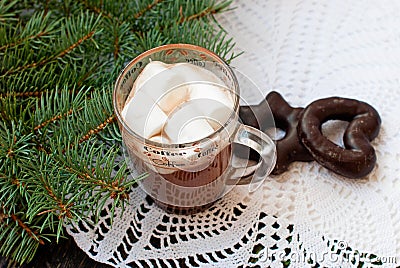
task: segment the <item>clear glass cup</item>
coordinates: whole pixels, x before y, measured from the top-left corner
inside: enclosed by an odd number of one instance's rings
[[[241,124],[238,116],[240,96],[238,81],[232,69],[216,54],[204,48],[188,44],[169,44],[146,51],[128,63],[117,79],[113,95],[113,104],[122,136],[124,152],[133,176],[148,173],[147,177],[138,182],[139,186],[162,208],[170,212],[185,214],[196,212],[205,208],[220,198],[237,184],[249,184],[249,191],[254,191],[261,184],[274,168],[276,160],[276,149],[274,141],[266,134],[254,128]],[[131,129],[125,121],[121,113],[126,103],[136,79],[146,65],[152,61],[161,61],[165,63],[190,63],[210,71],[222,80],[233,101],[233,105],[224,122],[219,122],[220,126],[211,134],[204,138],[180,144],[161,143],[147,139]],[[260,156],[260,162],[251,168],[237,168],[233,163],[235,144],[254,149]],[[193,81],[193,83],[209,83],[209,81]],[[150,79],[162,79],[156,75]],[[207,109],[207,101],[202,108]]]

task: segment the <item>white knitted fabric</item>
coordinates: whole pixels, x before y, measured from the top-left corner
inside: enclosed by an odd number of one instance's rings
[[[254,79],[266,94],[273,89],[279,91],[292,106],[305,106],[315,99],[331,96],[354,98],[367,102],[377,109],[383,119],[380,134],[373,142],[377,155],[377,166],[367,178],[359,180],[347,179],[333,173],[314,162],[292,164],[288,172],[268,178],[259,190],[249,196],[246,187],[238,187],[207,211],[191,216],[178,216],[164,213],[137,188],[130,195],[130,204],[121,218],[119,209],[111,227],[109,207],[103,212],[98,226],[82,223],[68,227],[68,231],[84,251],[95,260],[121,267],[284,267],[290,263],[290,267],[314,267],[317,263],[323,267],[356,267],[362,262],[366,266],[395,267],[400,265],[400,18],[400,0],[321,1],[315,0],[238,0],[233,3],[236,9],[218,15],[217,19],[237,43],[237,50],[245,52],[231,64]],[[336,121],[324,125],[324,134],[341,143],[337,129],[343,128],[343,123]]]

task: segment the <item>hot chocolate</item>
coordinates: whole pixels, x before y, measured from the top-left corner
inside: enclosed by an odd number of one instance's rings
[[[223,189],[224,182],[221,176],[227,169],[231,156],[231,146],[228,140],[209,140],[206,146],[196,147],[196,141],[203,139],[220,129],[233,113],[234,99],[231,92],[216,75],[205,69],[188,63],[168,64],[157,61],[152,61],[145,67],[136,80],[128,97],[122,115],[127,125],[145,139],[162,144],[185,144],[190,143],[193,148],[192,152],[174,152],[161,148],[157,150],[144,146],[144,157],[137,159],[135,166],[139,171],[148,173],[149,177],[140,183],[143,189],[167,210],[180,213],[194,212],[203,207],[203,204],[209,204],[218,199]],[[173,160],[177,157],[187,158],[187,165],[180,165]]]
[[[142,172],[148,172],[149,176],[140,183],[141,187],[154,199],[156,203],[166,210],[170,212],[181,214],[193,213],[208,207],[208,205],[220,198],[223,192],[227,171],[231,157],[231,145],[228,145],[215,156],[213,160],[205,169],[194,172],[176,169],[171,169],[171,173],[162,174],[158,172],[155,172],[153,168],[149,168],[149,164],[140,159],[135,162],[135,167]]]
[[[113,97],[113,104],[121,133],[126,160],[133,176],[137,177],[145,171],[150,175],[138,182],[139,186],[163,208],[174,213],[190,213],[206,207],[227,193],[237,184],[249,184],[248,191],[255,191],[261,184],[272,169],[276,161],[275,145],[269,136],[260,131],[240,123],[238,118],[239,108],[239,84],[233,70],[219,56],[204,48],[188,44],[170,44],[146,51],[131,61],[121,73],[116,82]],[[256,150],[260,155],[260,163],[248,169],[246,165],[239,167],[232,151],[234,142]]]

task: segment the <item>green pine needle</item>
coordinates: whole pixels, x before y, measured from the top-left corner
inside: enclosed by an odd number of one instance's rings
[[[123,210],[136,183],[147,174],[131,179],[125,163],[118,163],[117,159],[121,154],[121,136],[112,107],[112,89],[117,76],[126,63],[144,51],[157,46],[169,43],[191,43],[206,47],[224,57],[228,62],[237,56],[232,53],[234,43],[216,21],[212,14],[229,9],[232,1],[160,0],[128,1],[124,0],[106,1],[100,0],[56,1],[12,1],[0,1],[0,237],[0,254],[20,263],[30,262],[40,244],[56,242],[64,236],[64,225],[82,220],[95,223],[106,205],[112,203],[111,210],[112,218],[117,208]]]

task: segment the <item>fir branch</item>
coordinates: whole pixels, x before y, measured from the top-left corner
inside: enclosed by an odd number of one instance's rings
[[[0,93],[0,98],[25,98],[29,98],[33,97],[35,98],[39,98],[48,93],[50,92],[47,90],[43,90],[45,91],[30,91],[14,92],[10,92]],[[81,86],[82,82],[87,78],[90,76],[91,72],[87,72],[77,83],[78,86]],[[71,89],[67,91],[70,93],[68,94],[76,94],[76,90]],[[61,94],[62,90],[56,90],[58,91],[53,91],[56,92],[57,94]]]
[[[11,38],[8,43],[3,44],[0,48],[0,52],[3,52],[5,50],[29,43],[30,45],[34,47],[36,46],[35,42],[40,44],[40,39],[43,39],[44,37],[49,38],[54,34],[59,22],[58,21],[50,22],[50,16],[46,16],[45,12],[41,12],[33,15],[24,25],[23,21],[19,21],[19,22],[13,31],[16,35]]]
[[[150,4],[145,8],[141,10],[134,15],[134,18],[138,19],[139,18],[143,16],[144,14],[152,9],[160,3],[161,3],[165,0],[154,0],[154,2]]]
[[[82,87],[85,80],[87,80],[91,75],[95,74],[95,72],[100,66],[101,65],[97,63],[95,64],[86,72],[80,77],[76,84],[77,84],[78,87]]]
[[[228,0],[230,1],[225,1],[218,3],[212,3],[212,5],[206,7],[202,10],[200,10],[188,16],[184,16],[183,8],[181,5],[179,11],[180,17],[179,23],[182,23],[186,21],[195,20],[201,19],[206,17],[217,13],[223,11],[231,4],[232,0]],[[189,7],[189,6],[190,5],[186,6]]]
[[[23,99],[18,101],[15,97],[7,97],[5,98],[0,98],[0,134],[5,135],[5,136],[0,137],[0,141],[8,143],[9,133],[15,131],[11,128],[15,128],[15,122],[23,122],[26,114],[29,114],[29,110],[33,107],[31,100],[27,99]],[[0,149],[5,144],[0,143]],[[0,156],[1,159],[1,153]]]
[[[93,135],[97,134],[104,129],[110,124],[116,121],[116,117],[114,113],[113,115],[109,116],[105,121],[93,129],[89,130],[79,141],[79,143],[82,143],[86,141]]]
[[[70,210],[73,205],[73,203],[68,204],[64,204],[62,199],[57,197],[52,188],[47,184],[45,180],[41,176],[40,180],[46,190],[48,195],[56,202],[58,208],[54,208],[50,210],[40,212],[36,215],[41,215],[49,212],[53,212],[58,210],[58,218],[61,220],[65,216],[70,219],[73,217],[71,212]]]
[[[42,31],[36,34],[19,39],[11,43],[6,44],[2,46],[0,46],[0,51],[9,49],[13,47],[15,47],[24,43],[30,40],[39,38],[44,36],[48,34],[48,32],[46,31]]]
[[[31,139],[33,134],[31,133],[24,134],[26,126],[23,126],[20,121],[17,123],[12,121],[10,122],[0,122],[0,166],[9,164],[15,159],[29,160],[29,154],[30,148],[32,144]],[[11,123],[10,128],[6,123]]]
[[[113,207],[118,204],[123,205],[125,201],[129,198],[128,192],[137,181],[143,178],[147,174],[143,174],[136,178],[128,179],[127,168],[124,162],[121,167],[115,160],[120,148],[114,145],[109,148],[102,144],[88,142],[80,146],[75,141],[75,146],[69,148],[64,154],[55,156],[59,162],[60,167],[70,174],[70,178],[74,181],[74,185],[81,190],[74,197],[76,201],[75,207],[85,207],[91,210],[91,214],[98,216],[106,201],[110,198],[114,200]],[[60,146],[57,150],[61,151]],[[118,171],[115,173],[116,167]]]
[[[50,119],[49,119],[34,127],[33,130],[36,131],[44,127],[50,123],[52,123],[56,121],[62,119],[60,118],[66,117],[70,115],[74,112],[74,109],[72,107],[71,109],[66,112],[67,113],[59,114],[57,115]],[[78,110],[83,109],[81,108],[77,110],[80,111]]]
[[[62,131],[68,130],[70,135],[79,145],[91,139],[96,138],[103,138],[107,140],[107,134],[114,130],[112,127],[116,119],[114,113],[112,103],[112,88],[109,86],[93,90],[88,98],[84,102],[81,114],[77,114],[68,121],[63,121],[58,128]]]
[[[86,8],[91,11],[97,14],[107,18],[110,19],[115,20],[113,19],[119,20],[115,18],[111,15],[111,14],[100,8],[96,6],[92,5],[86,0],[79,0],[85,7]]]
[[[210,7],[209,7],[204,10],[198,13],[190,15],[189,17],[184,17],[182,10],[182,7],[180,10],[181,18],[179,22],[182,23],[186,21],[188,21],[205,17],[206,16],[211,14],[215,14],[217,12],[214,8]]]
[[[18,187],[24,186],[25,184],[20,182],[20,180],[18,178],[14,177],[9,178],[9,177],[2,173],[0,173],[0,179],[9,179],[9,181],[10,181],[12,185],[14,185]]]
[[[0,4],[0,25],[6,25],[11,22],[18,20],[15,18],[16,14],[15,10],[12,10],[16,5],[18,2],[18,0],[16,0],[7,4],[6,1],[1,1]]]
[[[1,176],[0,185],[2,190],[2,194],[0,197],[0,205],[3,207],[8,207],[11,211],[15,211],[18,206],[18,205],[14,203],[19,200],[20,196],[19,193],[24,190],[19,188],[24,187],[25,187],[25,184],[20,182],[16,177],[12,174],[8,176],[5,174],[1,174]]]
[[[44,10],[44,14],[47,15],[49,11],[49,4],[51,0],[46,0]]]
[[[72,174],[76,174],[79,179],[81,180],[81,184],[93,184],[100,187],[102,189],[106,190],[110,192],[110,196],[113,200],[114,199],[120,194],[123,200],[124,199],[129,199],[129,195],[126,192],[126,187],[122,186],[119,185],[123,183],[124,178],[122,177],[118,179],[117,177],[113,182],[108,182],[99,178],[95,175],[95,168],[91,168],[91,172],[79,170],[75,168],[72,166],[65,166],[65,169]]]
[[[37,217],[33,222],[26,222],[26,214],[22,212],[14,213],[9,213],[5,207],[1,207],[0,210],[0,231],[0,241],[5,242],[0,244],[0,254],[8,257],[20,263],[29,262],[33,257],[39,245],[42,245],[46,243],[45,241],[49,242],[52,235],[42,231],[41,227],[36,224],[41,221],[43,217]],[[44,224],[43,228],[48,228],[48,224]]]
[[[81,144],[88,140],[93,136],[99,133],[104,130],[107,126],[115,122],[116,121],[116,117],[115,114],[113,114],[106,119],[106,120],[95,127],[91,129],[84,135],[78,140],[77,144]],[[76,144],[72,143],[71,144],[63,149],[62,153],[64,154],[69,148],[73,148],[75,145]]]
[[[30,63],[23,66],[17,67],[18,68],[8,70],[2,73],[1,76],[4,76],[12,74],[23,71],[27,69],[39,67],[63,57],[77,47],[83,42],[86,40],[90,39],[95,33],[95,31],[91,31],[76,42],[67,48],[55,55],[53,55],[47,58],[45,58],[37,62]]]
[[[7,217],[9,217],[21,227],[28,235],[29,236],[34,239],[38,241],[40,243],[38,244],[44,245],[44,241],[41,239],[39,235],[37,235],[38,231],[33,231],[20,219],[14,214],[11,215]]]
[[[9,51],[12,53],[7,53],[4,61],[5,63],[1,72],[1,76],[4,77],[15,74],[30,69],[36,69],[36,67],[40,67],[58,60],[63,63],[67,61],[62,59],[67,55],[71,54],[72,59],[78,59],[72,53],[76,48],[81,47],[85,40],[92,40],[94,45],[96,46],[93,36],[101,30],[96,30],[96,26],[99,22],[99,18],[94,18],[93,16],[89,16],[82,13],[82,14],[66,19],[59,29],[57,36],[59,39],[56,44],[50,46],[48,42],[41,42],[41,47],[33,48],[38,52],[37,55],[33,52],[30,46],[26,45],[21,49]],[[6,65],[11,65],[8,69]],[[48,53],[43,53],[47,50]]]
[[[28,236],[38,242],[39,244],[44,245],[45,243],[43,239],[42,240],[39,234],[38,236],[39,230],[37,230],[33,231],[31,227],[30,227],[25,223],[15,214],[7,215],[9,214],[4,213],[4,205],[3,207],[0,211],[0,224],[4,227],[8,227],[10,224],[7,223],[7,219],[10,219],[14,221],[18,226],[22,228],[22,231],[26,232]]]
[[[115,60],[119,58],[118,57],[120,49],[119,40],[119,36],[117,35],[115,35],[114,42],[114,48],[113,55]]]
[[[81,38],[75,43],[71,45],[71,46],[67,48],[63,51],[62,51],[57,55],[53,58],[55,59],[64,57],[67,54],[77,47],[86,40],[90,39],[95,33],[95,31],[93,30]]]
[[[41,98],[40,100],[36,100],[36,107],[34,117],[33,131],[36,135],[38,131],[39,131],[46,127],[49,127],[51,134],[54,130],[51,128],[58,128],[58,126],[51,124],[61,120],[68,120],[72,115],[76,114],[78,117],[78,113],[84,109],[84,104],[87,98],[86,94],[92,89],[90,88],[81,88],[79,93],[75,93],[75,88],[64,87],[60,89],[56,88],[52,93],[46,93],[45,97]],[[47,104],[52,101],[52,106]]]
[[[9,216],[8,215],[3,213],[1,209],[0,210],[0,223],[3,223],[5,219],[9,218]]]
[[[98,69],[105,67],[95,62],[92,66],[85,66],[73,67],[73,70],[68,64],[64,65],[61,71],[57,63],[53,63],[41,68],[38,71],[31,69],[26,72],[16,74],[4,77],[0,81],[0,99],[15,98],[24,99],[31,98],[40,98],[49,94],[62,94],[62,91],[67,90],[69,95],[74,96],[93,82],[93,77]],[[63,85],[62,89],[59,85]]]
[[[26,190],[29,194],[29,199],[32,203],[27,207],[26,214],[27,220],[32,222],[41,217],[41,227],[42,233],[49,224],[51,230],[57,229],[55,236],[59,239],[63,233],[63,223],[79,215],[73,210],[77,210],[74,204],[76,200],[76,195],[69,195],[72,185],[69,176],[59,168],[60,164],[54,159],[53,154],[48,155],[39,152],[31,153],[37,155],[30,162],[20,163],[26,172],[26,176],[22,178],[26,184]]]
[[[0,219],[0,253],[22,263],[31,259],[40,242],[29,235],[27,230],[43,241],[57,240],[63,236],[63,225],[78,220],[98,219],[101,209],[112,201],[111,215],[117,206],[124,208],[132,188],[146,173],[136,178],[130,178],[126,163],[118,163],[115,157],[120,156],[121,136],[112,107],[112,86],[118,74],[127,62],[145,50],[167,43],[192,43],[208,48],[228,60],[235,56],[231,53],[234,43],[212,19],[214,13],[224,10],[231,1],[204,0],[172,1],[153,0],[135,1],[117,0],[113,1],[89,0],[59,2],[45,1],[0,1],[0,56],[3,60],[0,70],[0,151],[0,206],[7,207]],[[15,220],[4,215],[15,215]]]
[[[0,98],[12,97],[23,98],[36,97],[40,97],[46,92],[44,91],[29,91],[25,92],[12,92],[0,93]]]

